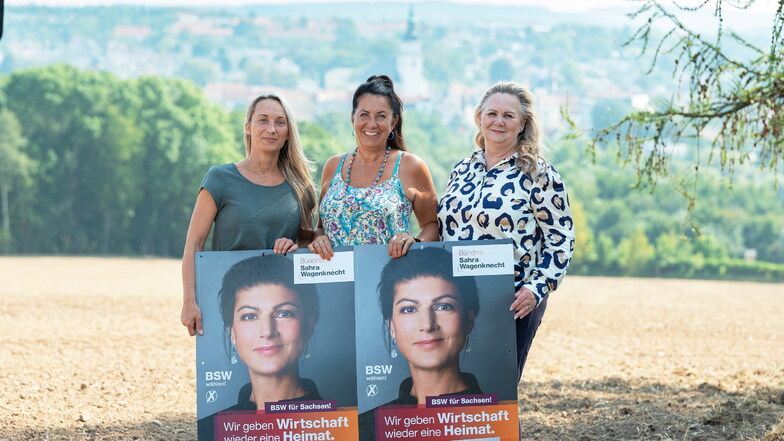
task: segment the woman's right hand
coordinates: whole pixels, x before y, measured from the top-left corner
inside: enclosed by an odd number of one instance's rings
[[[200,309],[195,301],[183,302],[183,306],[181,314],[181,322],[188,330],[190,336],[193,336],[197,333],[203,336],[202,321],[202,317]]]
[[[328,236],[323,234],[319,235],[316,235],[312,241],[308,246],[308,249],[312,252],[319,255],[323,259],[327,260],[331,260],[334,255]]]

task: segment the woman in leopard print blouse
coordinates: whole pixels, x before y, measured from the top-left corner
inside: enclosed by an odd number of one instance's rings
[[[563,181],[555,168],[542,158],[538,125],[531,94],[517,83],[501,82],[492,86],[485,94],[475,111],[476,135],[474,140],[479,150],[455,165],[445,192],[439,203],[438,216],[440,238],[445,241],[511,238],[514,242],[516,294],[511,306],[517,327],[518,376],[522,373],[529,349],[545,310],[549,293],[557,288],[565,274],[572,255],[574,243],[574,229],[568,196]]]

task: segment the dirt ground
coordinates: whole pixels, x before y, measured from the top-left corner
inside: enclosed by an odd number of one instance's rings
[[[784,285],[676,280],[569,277],[553,296],[530,355],[520,388],[521,419],[526,440],[740,440],[784,441]],[[0,259],[0,440],[195,440],[195,347],[179,320],[181,293],[178,261],[158,259],[28,257]]]

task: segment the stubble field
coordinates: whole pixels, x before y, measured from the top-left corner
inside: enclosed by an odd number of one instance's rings
[[[569,277],[552,297],[519,388],[523,440],[746,440],[784,441],[784,285],[676,280]],[[0,440],[195,440],[195,348],[179,320],[181,293],[178,260],[157,259],[44,257],[0,258]]]

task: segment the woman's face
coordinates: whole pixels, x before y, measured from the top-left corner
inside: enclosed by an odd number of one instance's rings
[[[412,366],[421,369],[439,369],[451,364],[458,365],[460,352],[466,343],[466,337],[473,325],[473,317],[469,314],[468,323],[464,323],[465,312],[462,298],[454,284],[439,277],[428,276],[414,279],[396,285],[393,301],[393,310],[390,322],[390,335],[396,339],[398,348]]]
[[[272,284],[265,284],[256,286],[237,292],[231,336],[232,344],[236,345],[239,356],[252,372],[262,375],[276,375],[296,371],[299,358],[304,352],[308,335],[308,326],[304,320],[302,307],[297,294],[285,286]]]
[[[279,102],[273,99],[263,99],[256,104],[250,121],[245,124],[245,133],[251,137],[251,144],[252,148],[260,148],[267,151],[279,151],[288,139],[288,121],[285,111]]]
[[[373,94],[364,94],[359,97],[356,109],[352,116],[352,123],[357,141],[360,146],[368,148],[376,148],[385,149],[388,137],[397,123],[398,118],[394,116],[387,97]]]
[[[512,95],[503,93],[497,93],[492,95],[488,98],[480,115],[478,123],[480,131],[485,140],[485,146],[497,147],[506,149],[515,146],[518,134],[525,128],[525,121],[521,112],[521,107],[518,98]]]

